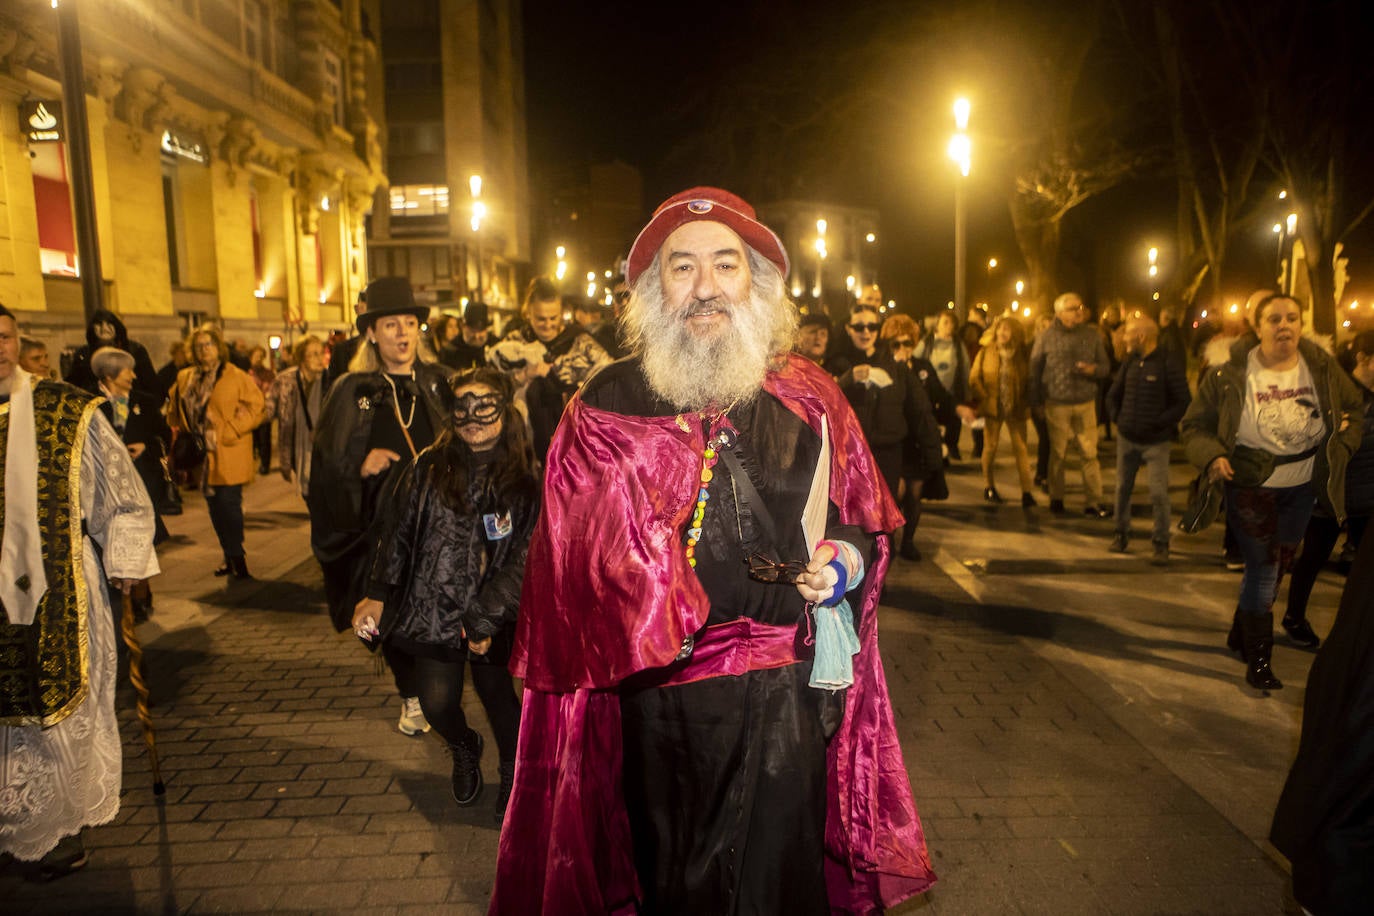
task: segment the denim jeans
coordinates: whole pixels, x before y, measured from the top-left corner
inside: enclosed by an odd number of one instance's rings
[[[1143,446],[1132,442],[1118,432],[1116,466],[1117,479],[1115,509],[1115,531],[1120,534],[1128,534],[1130,526],[1130,503],[1138,470],[1143,463],[1148,469],[1148,483],[1153,512],[1152,543],[1165,547],[1169,544],[1171,512],[1169,493],[1169,464],[1171,443],[1167,441]]]
[[[205,496],[212,525],[226,559],[236,559],[244,556],[244,518],[242,508],[242,485],[206,487]]]
[[[1240,612],[1258,615],[1270,613],[1277,596],[1278,585],[1284,572],[1291,570],[1314,507],[1313,489],[1309,482],[1298,486],[1286,488],[1240,487],[1226,485],[1225,492],[1227,518],[1244,561],[1239,602]]]

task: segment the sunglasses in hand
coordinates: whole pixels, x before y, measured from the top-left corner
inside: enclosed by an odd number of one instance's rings
[[[807,570],[807,564],[793,561],[785,562],[778,562],[756,553],[746,558],[749,577],[759,582],[793,584],[801,574]]]

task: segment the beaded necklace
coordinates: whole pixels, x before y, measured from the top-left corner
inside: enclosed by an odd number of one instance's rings
[[[709,485],[714,476],[713,467],[718,463],[720,450],[733,448],[738,440],[738,432],[726,417],[729,407],[711,417],[701,414],[702,419],[709,422],[708,436],[702,455],[702,468],[700,474],[700,484],[696,502],[686,540],[686,555],[690,566],[696,568],[695,548],[701,538],[705,509],[710,498]],[[686,419],[679,415],[678,422],[682,428],[687,429]]]

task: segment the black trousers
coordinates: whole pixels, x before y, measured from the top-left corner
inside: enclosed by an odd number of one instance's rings
[[[521,707],[515,693],[513,680],[505,665],[476,660],[442,659],[410,653],[389,644],[384,644],[386,658],[396,678],[397,686],[404,696],[417,696],[427,721],[450,745],[455,744],[466,737],[469,727],[461,705],[465,667],[471,667],[473,686],[486,713],[498,746],[501,762],[513,762],[515,757]]]
[[[1285,617],[1298,619],[1305,616],[1310,595],[1318,575],[1330,556],[1339,537],[1341,528],[1332,518],[1314,513],[1309,522],[1304,538],[1301,552],[1291,572]],[[1369,516],[1352,516],[1347,519],[1351,544],[1358,548],[1369,520]]]

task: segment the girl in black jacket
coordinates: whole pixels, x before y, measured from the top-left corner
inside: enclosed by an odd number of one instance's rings
[[[465,662],[471,661],[473,683],[498,743],[501,782],[497,802],[497,818],[502,817],[513,779],[520,706],[507,668],[529,540],[538,513],[539,491],[522,417],[515,410],[510,379],[495,370],[480,367],[455,378],[453,423],[403,471],[386,506],[366,598],[357,605],[352,624],[359,638],[386,642],[388,663],[410,666],[425,719],[448,743],[453,754],[453,794],[460,807],[475,804],[483,787],[480,766],[483,737],[468,726],[460,704]]]

